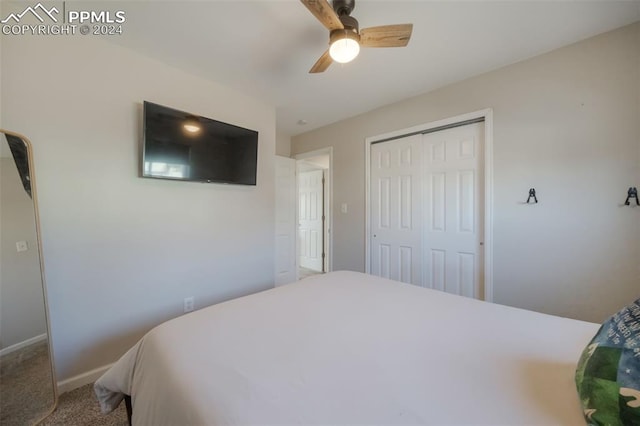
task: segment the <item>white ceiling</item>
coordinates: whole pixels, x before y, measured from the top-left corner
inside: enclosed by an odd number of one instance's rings
[[[333,64],[325,74],[307,74],[310,68],[327,47],[328,32],[298,0],[208,1],[155,1],[105,2],[112,11],[118,6],[127,13],[122,36],[107,39],[214,81],[261,99],[277,108],[277,128],[280,133],[294,135],[480,74],[640,20],[640,1],[592,0],[563,1],[521,0],[499,1],[450,1],[357,0],[353,15],[363,27],[412,22],[414,26],[412,39],[406,48],[363,49],[354,62],[346,65]],[[298,120],[307,120],[306,126],[299,125]]]

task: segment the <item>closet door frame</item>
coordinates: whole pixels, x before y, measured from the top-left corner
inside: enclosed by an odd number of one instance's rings
[[[365,138],[365,266],[365,273],[371,273],[371,199],[370,188],[371,182],[370,178],[371,170],[371,147],[374,143],[428,131],[441,127],[452,126],[472,120],[480,119],[484,120],[484,238],[484,301],[493,302],[493,112],[491,108],[476,111],[395,131]]]

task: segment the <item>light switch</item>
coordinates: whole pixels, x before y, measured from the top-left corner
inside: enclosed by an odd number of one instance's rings
[[[17,241],[16,244],[17,252],[23,252],[28,250],[28,245],[26,241]]]
[[[341,207],[341,211],[342,213],[346,213],[348,212],[348,208],[347,203],[342,203]]]

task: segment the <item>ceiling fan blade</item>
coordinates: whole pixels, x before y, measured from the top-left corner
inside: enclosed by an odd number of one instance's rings
[[[407,45],[411,36],[413,24],[399,24],[397,25],[392,25],[372,27],[363,29],[360,32],[360,44],[364,47],[403,47]]]
[[[329,30],[344,29],[343,25],[339,18],[327,0],[300,0],[314,16]]]
[[[333,61],[329,53],[329,50],[326,50],[323,54],[317,61],[310,70],[309,73],[318,73],[323,72],[331,65]]]

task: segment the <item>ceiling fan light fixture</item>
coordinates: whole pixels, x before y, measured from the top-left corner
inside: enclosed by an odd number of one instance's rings
[[[330,56],[335,62],[342,63],[348,63],[357,57],[360,51],[360,47],[358,34],[348,30],[338,30],[331,33],[331,42],[329,52]]]
[[[361,30],[358,21],[350,15],[355,6],[355,0],[333,0],[331,5],[328,0],[300,0],[304,5],[329,32],[329,46],[310,69],[309,73],[313,74],[325,72],[333,62],[344,63],[350,62],[358,56],[361,47],[406,47],[412,34],[413,24],[405,24],[385,25],[365,28]]]

